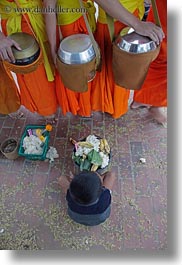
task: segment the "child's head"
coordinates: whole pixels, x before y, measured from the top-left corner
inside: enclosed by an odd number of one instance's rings
[[[84,204],[89,204],[95,202],[98,198],[101,192],[101,190],[102,186],[100,177],[94,172],[90,172],[84,171],[86,172],[82,172],[75,176],[74,177],[70,184],[70,185],[69,189],[70,193],[77,202]]]

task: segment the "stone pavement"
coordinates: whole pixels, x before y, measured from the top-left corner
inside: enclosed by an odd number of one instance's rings
[[[28,160],[20,156],[15,160],[8,160],[4,155],[0,153],[0,249],[43,249],[60,250],[64,249],[85,250],[103,249],[108,251],[147,250],[167,250],[167,130],[155,122],[145,108],[136,110],[129,110],[127,114],[116,120],[112,119],[109,115],[97,112],[93,113],[92,118],[82,118],[69,114],[62,116],[59,110],[57,114],[58,122],[53,128],[49,145],[56,147],[60,157],[51,164],[49,162]],[[81,139],[89,134],[104,135],[110,144],[112,151],[112,168],[116,172],[117,178],[112,196],[112,210],[110,218],[103,224],[93,227],[87,227],[75,223],[68,217],[65,196],[65,190],[60,188],[58,184],[58,177],[76,170],[71,159],[71,155],[73,147],[68,138]],[[45,124],[45,121],[36,114],[31,114],[23,108],[24,116],[18,120],[5,116],[0,116],[0,142],[9,137],[20,139],[25,126],[29,124]],[[139,158],[146,158],[146,163],[141,163]]]

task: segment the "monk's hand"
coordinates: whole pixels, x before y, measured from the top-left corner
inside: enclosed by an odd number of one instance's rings
[[[151,5],[151,0],[144,0],[144,3],[150,5]]]
[[[165,35],[161,27],[158,26],[151,22],[149,22],[139,21],[135,27],[134,29],[138,34],[149,37],[151,39],[158,45],[160,44],[165,36]]]
[[[13,45],[16,49],[21,50],[21,49],[17,42],[16,42],[8,37],[4,36],[4,35],[1,31],[0,33],[0,60],[3,60],[14,63],[15,61],[15,59],[12,51],[12,47]]]

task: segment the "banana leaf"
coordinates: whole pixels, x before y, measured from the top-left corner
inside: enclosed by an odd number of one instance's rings
[[[83,163],[83,165],[81,161],[80,169],[81,171],[85,170],[89,171],[91,168],[91,163],[88,159],[84,159]]]
[[[102,163],[102,159],[100,155],[97,151],[93,150],[93,153],[91,161],[92,164],[100,166]]]
[[[73,153],[72,158],[75,162],[76,164],[80,165],[81,161],[81,157],[79,156],[75,156]]]
[[[87,155],[87,159],[90,161],[92,161],[92,160],[94,149],[90,151]]]

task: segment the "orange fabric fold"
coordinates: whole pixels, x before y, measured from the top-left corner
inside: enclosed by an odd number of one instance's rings
[[[157,0],[156,2],[163,30],[166,36],[161,45],[160,53],[159,54],[157,58],[150,66],[148,74],[146,79],[143,85],[141,90],[137,91],[135,91],[134,96],[134,101],[147,104],[158,107],[163,107],[167,106],[167,1],[163,1]],[[149,13],[147,21],[154,21],[152,9]]]
[[[102,67],[101,72],[97,73],[95,78],[92,82],[91,97],[91,101],[92,109],[95,111],[99,111],[106,112],[112,114],[114,109],[113,104],[112,94],[113,94],[114,85],[112,80],[113,78],[111,62],[112,60],[112,46],[107,26],[106,24],[102,24],[98,22],[97,25],[97,29],[95,33],[95,38],[99,46],[101,51],[102,63]]]
[[[15,112],[19,109],[21,105],[20,100],[18,89],[10,73],[8,74],[5,70],[1,61],[0,62],[0,113],[3,114],[7,114]]]

